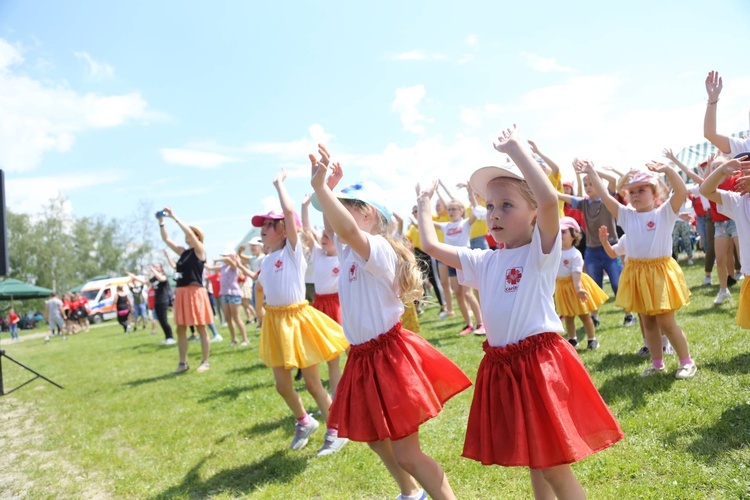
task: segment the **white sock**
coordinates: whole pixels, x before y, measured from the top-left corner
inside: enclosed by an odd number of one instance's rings
[[[402,500],[417,500],[421,499],[424,494],[425,493],[423,489],[420,489],[416,494],[409,496],[408,496],[401,494],[399,495],[399,499]]]

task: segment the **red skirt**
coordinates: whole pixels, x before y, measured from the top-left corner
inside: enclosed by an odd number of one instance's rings
[[[623,438],[622,430],[598,392],[574,348],[558,334],[549,332],[532,336],[505,347],[490,347],[485,340],[483,347],[486,353],[479,366],[463,452],[464,457],[480,461],[483,465],[527,466],[533,469],[542,469],[575,462],[606,448]]]
[[[322,312],[341,325],[342,323],[340,302],[338,293],[321,295],[316,293],[312,305],[313,307]]]
[[[372,442],[387,439],[396,440],[404,438],[416,432],[421,424],[437,415],[447,400],[470,386],[471,382],[461,369],[421,337],[401,327],[400,321],[391,330],[363,344],[351,346],[346,365],[329,412],[328,427],[338,428],[338,436],[361,442]]]

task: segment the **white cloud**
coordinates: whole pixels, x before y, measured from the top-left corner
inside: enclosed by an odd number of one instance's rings
[[[136,92],[121,95],[105,96],[93,93],[80,94],[63,83],[44,82],[14,73],[13,68],[24,63],[20,48],[0,39],[0,143],[0,165],[9,172],[31,171],[38,166],[45,152],[50,151],[67,152],[73,145],[77,135],[91,129],[116,127],[128,121],[158,118],[158,114],[149,110],[147,102]]]
[[[68,173],[64,175],[14,178],[8,180],[6,188],[8,209],[18,213],[36,213],[52,198],[56,197],[60,194],[66,195],[73,191],[111,184],[120,180],[120,175],[113,171],[98,171],[95,176],[90,173]]]
[[[227,156],[221,154],[191,149],[169,148],[162,148],[160,151],[163,161],[169,164],[195,167],[205,169],[213,169],[229,163],[236,163],[241,161],[241,160]]]
[[[86,52],[74,52],[74,55],[78,58],[86,62],[89,76],[96,79],[106,79],[114,77],[114,67],[110,64],[98,62],[95,60]]]
[[[417,134],[423,134],[425,131],[424,123],[429,123],[433,120],[428,119],[418,111],[418,106],[426,94],[424,85],[420,84],[411,87],[397,88],[395,91],[395,98],[391,105],[391,110],[399,114],[404,130]]]
[[[553,58],[545,58],[536,54],[525,52],[520,53],[526,64],[526,65],[539,72],[557,72],[570,73],[575,71],[573,68],[561,65]]]
[[[428,53],[421,49],[416,49],[397,54],[392,57],[393,60],[402,61],[434,61],[445,60],[446,56],[442,54],[438,53]]]
[[[478,43],[478,39],[477,35],[468,35],[466,39],[466,44],[472,46],[476,45]]]

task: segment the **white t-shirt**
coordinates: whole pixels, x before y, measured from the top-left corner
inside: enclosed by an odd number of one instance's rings
[[[729,137],[730,150],[733,157],[741,153],[750,152],[750,137],[743,138]]]
[[[444,241],[447,245],[462,247],[470,247],[471,224],[469,224],[469,217],[456,222],[435,222],[441,228],[444,234]],[[480,206],[473,207],[473,213],[476,218],[484,218],[487,212],[487,208]]]
[[[617,222],[628,236],[625,246],[625,253],[628,258],[643,259],[664,257],[672,255],[672,232],[678,215],[673,211],[669,199],[659,207],[649,212],[638,212],[630,206],[626,207],[621,205],[618,208]]]
[[[557,274],[557,278],[566,278],[572,276],[573,273],[582,273],[584,261],[580,252],[576,247],[572,247],[569,249],[561,251],[561,256]]]
[[[265,254],[261,254],[256,256],[252,254],[249,258],[249,261],[247,266],[251,271],[256,272],[260,269],[262,261],[266,256]]]
[[[338,292],[339,269],[340,270],[338,255],[328,256],[319,244],[315,243],[312,250],[310,261],[314,268],[313,277],[313,281],[315,288],[315,293],[321,295],[333,294]]]
[[[349,342],[354,345],[362,344],[390,330],[399,320],[405,308],[399,297],[400,292],[396,278],[398,263],[396,252],[383,236],[366,234],[371,248],[369,260],[365,260],[348,246],[341,243],[338,237],[334,237],[343,274],[339,280],[339,293],[344,334]]]
[[[457,273],[459,282],[479,290],[483,319],[489,345],[494,347],[512,344],[530,336],[545,332],[563,333],[563,326],[555,310],[553,297],[555,290],[555,282],[561,255],[561,243],[559,233],[551,252],[546,255],[542,252],[538,227],[534,228],[531,243],[514,249],[484,250],[457,249],[462,268]]]
[[[628,235],[623,235],[616,244],[612,245],[612,248],[616,255],[621,257],[625,257],[626,255],[625,250],[625,246],[626,236]]]
[[[259,279],[264,291],[266,303],[270,306],[287,306],[305,301],[305,289],[304,276],[307,266],[303,254],[301,243],[298,239],[296,248],[292,248],[288,240],[283,248],[267,255],[262,261]]]
[[[750,274],[750,197],[743,195],[740,193],[721,190],[719,191],[722,200],[722,204],[717,204],[717,208],[719,212],[735,221],[739,243],[742,250],[739,254],[741,266],[741,272],[744,274]]]

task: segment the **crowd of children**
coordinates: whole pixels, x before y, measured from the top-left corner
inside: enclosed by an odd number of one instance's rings
[[[712,241],[721,288],[715,304],[729,300],[734,263],[727,262],[736,251],[743,272],[750,267],[750,256],[739,249],[750,244],[750,203],[745,195],[750,185],[750,143],[716,134],[715,111],[722,84],[718,74],[711,72],[705,82],[709,97],[704,132],[720,151],[699,173],[688,172],[700,188],[690,190],[674,167],[656,161],[624,173],[575,158],[573,164],[580,193],[573,195],[574,184],[561,181],[560,168],[531,141],[523,142],[515,126],[503,132],[493,147],[510,160],[476,170],[466,184],[470,208],[452,196],[440,180],[417,187],[417,202],[406,238],[379,188],[364,181],[336,190],[345,173],[323,146],[310,158],[312,195],[302,200],[300,221],[284,184],[284,170],[273,181],[281,209],[253,216],[252,224],[260,229],[260,237],[251,241],[252,257],[230,250],[209,268],[222,273],[216,280],[233,341],[249,342],[239,311],[246,294],[261,327],[259,356],[273,372],[276,389],[296,420],[291,450],[304,448],[320,424],[306,409],[293,384],[293,370],[298,369],[325,422],[326,432],[317,456],[335,454],[349,441],[366,442],[386,466],[400,490],[399,499],[454,498],[450,483],[441,466],[421,449],[419,426],[439,413],[449,399],[473,384],[460,368],[416,333],[422,294],[431,286],[442,307],[441,318],[454,316],[451,293],[455,295],[465,326],[458,334],[485,335],[464,442],[463,456],[483,463],[527,467],[536,498],[584,498],[585,494],[569,465],[622,440],[623,432],[595,387],[577,352],[576,316],[584,326],[587,350],[597,349],[598,310],[609,298],[604,289],[605,274],[627,327],[640,324],[644,346],[638,353],[652,358],[641,377],[656,376],[667,371],[663,355],[676,353],[675,379],[690,379],[698,372],[685,333],[679,326],[677,311],[690,303],[690,291],[677,258],[681,245],[692,265],[693,239],[688,230],[694,208],[703,250],[708,250],[707,216],[716,226]],[[181,343],[179,372],[188,371],[184,328],[196,326],[204,339],[202,371],[209,369],[205,325],[214,326],[210,308],[217,291],[200,278],[206,260],[202,231],[179,221],[168,207],[158,217],[165,242],[180,255],[178,286],[176,322]],[[750,280],[744,279],[736,324],[750,329]],[[174,218],[186,234],[186,247],[167,239],[163,218]],[[323,213],[324,229],[318,234],[309,222],[309,204]],[[307,267],[315,293],[311,306],[306,299]],[[330,388],[324,387],[317,367],[327,363]],[[663,154],[684,172],[690,171],[667,149]],[[347,361],[342,374],[338,357],[347,352]],[[431,199],[437,194],[437,216],[431,213]],[[487,238],[473,234],[476,221]],[[239,278],[254,283],[245,292]]]

